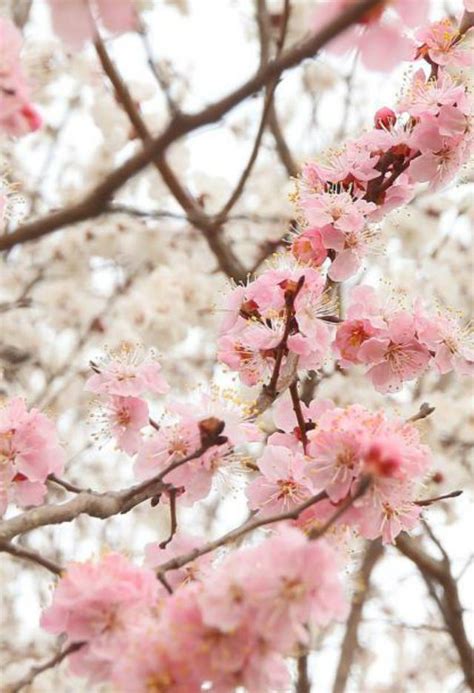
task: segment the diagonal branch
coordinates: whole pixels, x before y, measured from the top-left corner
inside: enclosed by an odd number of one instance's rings
[[[420,543],[403,532],[397,539],[396,545],[399,550],[416,565],[428,586],[434,582],[440,586],[442,590],[441,596],[431,593],[437,603],[457,651],[466,683],[470,690],[474,691],[473,651],[467,636],[463,619],[463,608],[460,600],[456,581],[453,576],[449,559],[445,550],[441,550],[444,557],[440,560],[435,559],[424,550]],[[439,540],[435,541],[439,547]]]
[[[35,563],[45,568],[60,577],[63,571],[63,567],[51,560],[42,556],[41,554],[17,545],[15,545],[10,542],[6,542],[1,544],[0,545],[0,552],[5,552],[15,557]]]
[[[105,177],[101,183],[76,204],[21,226],[14,232],[0,237],[0,251],[9,249],[19,243],[23,243],[41,237],[65,226],[69,226],[96,216],[102,213],[113,196],[128,180],[140,172],[157,157],[162,156],[170,144],[193,131],[218,121],[233,108],[280,76],[283,72],[298,65],[304,60],[312,57],[327,43],[363,16],[367,11],[380,4],[382,0],[363,0],[355,3],[315,34],[291,47],[277,59],[258,69],[254,76],[226,96],[194,114],[177,114],[161,134]]]
[[[222,271],[237,282],[245,279],[247,272],[233,252],[231,248],[226,245],[221,235],[217,233],[219,229],[214,221],[209,218],[202,210],[187,189],[183,187],[163,155],[158,155],[153,159],[154,164],[170,191],[186,213],[188,221],[201,230]],[[127,113],[129,119],[145,146],[151,146],[153,139],[127,87],[112,61],[101,38],[98,34],[95,41],[96,51],[104,71],[114,88],[117,99]]]
[[[72,643],[64,650],[53,657],[44,664],[42,665],[33,667],[29,673],[21,680],[5,689],[5,693],[18,693],[23,688],[30,685],[37,676],[45,671],[55,667],[63,661],[67,656],[80,649],[85,644],[81,642],[79,643]]]
[[[78,494],[70,501],[60,504],[39,506],[7,520],[0,522],[0,545],[10,541],[13,537],[39,527],[55,524],[60,524],[71,521],[83,514],[102,519],[106,519],[115,515],[126,513],[138,505],[167,490],[168,486],[163,480],[171,471],[188,462],[199,457],[208,449],[214,445],[220,444],[219,439],[210,437],[207,443],[191,454],[182,459],[171,463],[157,475],[141,483],[120,491],[101,493],[90,491],[84,491]]]

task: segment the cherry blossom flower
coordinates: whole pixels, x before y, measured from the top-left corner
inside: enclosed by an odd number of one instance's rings
[[[433,362],[437,370],[442,374],[455,370],[461,375],[474,374],[474,339],[472,325],[463,326],[460,320],[456,315],[439,313],[436,317],[424,316],[419,320],[418,329],[418,338],[422,344],[434,353]]]
[[[367,373],[376,389],[380,392],[395,392],[401,389],[404,382],[417,378],[426,368],[430,362],[431,356],[427,348],[418,341],[416,333],[416,325],[414,317],[400,311],[392,316],[386,333],[372,337],[364,342],[358,352],[358,357],[363,363],[372,364]]]
[[[114,395],[100,403],[97,417],[103,426],[102,433],[108,437],[113,437],[118,448],[130,455],[134,455],[140,447],[142,442],[141,430],[149,424],[149,412],[147,403],[143,399],[136,397],[126,397]]]
[[[455,23],[449,18],[445,18],[428,26],[422,28],[417,32],[416,37],[422,43],[417,52],[417,57],[428,58],[431,62],[441,66],[467,66],[472,65],[473,59],[470,50],[459,41],[460,38],[458,29]]]
[[[169,387],[161,372],[161,368],[152,351],[146,356],[141,348],[128,342],[123,342],[118,349],[109,352],[106,358],[101,360],[96,373],[90,377],[86,383],[85,388],[91,392],[102,395],[114,395],[126,397],[139,397],[148,391],[157,394],[164,394],[168,392]]]
[[[307,464],[303,455],[291,451],[284,447],[268,445],[258,462],[258,466],[262,476],[251,482],[247,488],[247,495],[251,509],[259,510],[262,514],[269,515],[287,511],[302,503],[314,493],[312,484],[306,473]]]
[[[87,675],[96,680],[102,680],[109,675],[118,651],[116,639],[121,637],[142,611],[157,604],[159,593],[159,583],[151,570],[134,566],[122,554],[110,553],[96,563],[71,563],[67,565],[65,575],[61,578],[55,591],[52,604],[44,612],[41,619],[41,625],[48,632],[58,635],[65,634],[69,643],[86,643],[71,659],[73,669],[77,674]]]
[[[60,37],[74,49],[79,49],[88,40],[92,39],[96,31],[94,16],[100,19],[106,29],[115,34],[120,34],[136,28],[136,19],[133,0],[92,0],[89,6],[80,0],[49,0],[52,16],[53,28]]]
[[[15,398],[8,401],[0,410],[0,514],[4,513],[9,501],[13,501],[20,505],[37,505],[42,502],[46,489],[45,481],[50,473],[59,474],[63,471],[65,455],[59,444],[55,427],[52,421],[35,409],[28,411],[24,399]]]
[[[255,385],[273,372],[279,348],[284,351],[281,366],[282,372],[291,362],[291,356],[304,369],[316,369],[321,366],[330,344],[330,331],[325,319],[327,315],[334,314],[335,306],[324,290],[324,279],[315,268],[298,264],[290,253],[278,255],[274,260],[275,268],[270,268],[247,286],[234,289],[227,300],[228,315],[224,319],[223,327],[225,331],[218,341],[218,358],[231,368],[238,371],[245,385]]]
[[[331,503],[337,504],[352,494],[360,480],[368,475],[371,479],[370,491],[357,500],[341,522],[359,528],[363,536],[373,539],[381,535],[386,542],[391,542],[401,529],[411,529],[419,515],[419,508],[413,503],[417,480],[421,480],[431,464],[431,455],[429,449],[421,443],[419,433],[415,426],[395,418],[390,420],[384,413],[372,413],[360,406],[354,405],[344,409],[335,409],[325,412],[319,419],[317,428],[309,433],[308,455],[310,459],[309,475],[317,486],[327,491]],[[324,520],[330,513],[330,507],[327,503],[313,509],[301,518],[301,527],[310,520]]]

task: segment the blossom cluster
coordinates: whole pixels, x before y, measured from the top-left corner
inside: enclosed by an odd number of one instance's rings
[[[245,413],[228,399],[203,392],[194,406],[173,401],[166,401],[165,413],[159,424],[150,418],[149,405],[144,397],[145,393],[165,395],[170,389],[161,372],[161,366],[153,352],[146,354],[142,348],[124,341],[118,348],[110,351],[98,364],[91,364],[95,372],[87,381],[86,389],[98,396],[96,417],[101,425],[101,436],[115,441],[117,447],[135,458],[135,473],[138,479],[145,480],[165,471],[171,464],[175,468],[167,474],[166,481],[179,491],[181,504],[191,505],[209,494],[215,473],[230,466],[235,447],[259,437],[256,425],[245,421]],[[154,431],[150,436],[147,427]]]
[[[30,101],[30,90],[24,73],[22,69],[20,55],[22,42],[20,33],[13,23],[0,16],[0,44],[1,48],[0,59],[0,129],[13,136],[21,136],[37,130],[41,126],[42,122],[40,115]]]
[[[234,370],[239,371],[243,382],[248,385],[256,385],[272,372],[279,357],[279,351],[283,350],[281,366],[282,372],[297,358],[301,367],[307,369],[318,369],[322,364],[330,345],[330,331],[327,321],[334,309],[331,301],[325,292],[325,283],[320,273],[311,267],[306,267],[294,262],[289,254],[282,254],[275,260],[275,269],[270,269],[244,287],[236,287],[227,298],[224,310],[225,316],[221,328],[221,336],[218,342],[218,355],[221,361]]]
[[[108,553],[99,563],[70,564],[56,589],[52,605],[43,613],[42,626],[51,633],[66,634],[69,644],[78,644],[78,649],[70,657],[72,671],[93,681],[111,681],[119,691],[142,693],[152,690],[200,691],[205,680],[215,690],[231,692],[240,685],[250,692],[287,689],[290,679],[285,657],[294,653],[297,645],[307,643],[310,631],[346,614],[346,603],[338,574],[339,562],[336,551],[324,542],[311,542],[296,528],[282,527],[279,532],[257,545],[231,552],[212,569],[185,579],[170,595],[160,586],[152,569],[136,567],[121,555]]]
[[[36,409],[28,410],[23,399],[13,398],[0,408],[0,515],[3,515],[9,503],[13,502],[20,506],[41,505],[47,490],[46,481],[50,474],[61,474],[64,464],[64,452],[60,446],[55,427],[52,421]]]
[[[430,313],[420,304],[410,309],[388,299],[383,303],[371,287],[359,286],[352,290],[346,319],[337,329],[334,345],[341,366],[345,368],[352,364],[362,364],[369,366],[367,374],[376,389],[382,393],[399,391],[404,382],[417,378],[431,365],[442,375],[454,369],[462,376],[474,373],[474,347],[472,330],[469,325],[464,327],[459,317],[446,312]]]
[[[408,90],[395,111],[385,107],[376,113],[373,129],[354,140],[348,141],[340,151],[329,152],[325,163],[310,163],[305,166],[297,185],[296,199],[302,219],[303,231],[294,238],[291,249],[297,259],[314,267],[322,266],[328,256],[332,261],[328,273],[329,278],[339,282],[352,277],[360,268],[366,257],[380,245],[380,232],[377,222],[390,211],[408,202],[414,196],[417,184],[427,182],[435,190],[449,183],[468,160],[473,146],[472,121],[472,100],[465,86],[453,78],[444,69],[428,77],[421,68],[414,75]]]
[[[345,144],[340,150],[329,152],[325,160],[306,164],[298,181],[294,197],[299,215],[298,228],[293,234],[289,249],[276,257],[272,266],[246,286],[235,288],[227,298],[218,349],[218,357],[231,369],[237,371],[245,385],[254,385],[291,370],[296,361],[300,370],[318,370],[328,355],[331,338],[331,322],[337,320],[336,305],[330,298],[332,284],[350,279],[359,271],[365,259],[381,245],[379,222],[387,213],[409,202],[415,194],[418,184],[429,181],[433,190],[445,185],[453,179],[473,151],[472,98],[463,82],[450,74],[447,68],[467,64],[469,55],[456,29],[440,45],[442,26],[435,24],[422,32],[416,56],[427,61],[431,69],[429,76],[421,67],[413,76],[409,86],[395,111],[385,107],[376,112],[373,128]],[[471,370],[473,355],[469,333],[461,328],[455,316],[429,315],[419,307],[408,309],[375,307],[372,291],[363,287],[337,330],[334,346],[343,367],[355,362],[369,365],[368,375],[378,391],[398,391],[404,382],[415,379],[432,363],[443,374],[455,366],[462,374]],[[399,11],[405,11],[408,5],[395,2]],[[278,384],[269,380],[273,390]]]
[[[342,409],[328,401],[313,401],[303,412],[304,432],[296,419],[289,401],[285,398],[281,402],[275,418],[278,426],[284,427],[269,437],[267,448],[258,461],[259,476],[246,487],[250,507],[264,515],[291,511],[323,490],[328,498],[315,504],[304,512],[298,522],[304,527],[327,520],[341,504],[354,496],[364,479],[370,480],[369,490],[356,500],[340,521],[365,537],[372,539],[381,536],[384,542],[392,542],[401,530],[413,528],[420,514],[420,508],[415,501],[421,482],[432,465],[430,450],[420,442],[419,432],[415,426],[398,418],[390,418],[383,412],[372,413],[358,404]]]

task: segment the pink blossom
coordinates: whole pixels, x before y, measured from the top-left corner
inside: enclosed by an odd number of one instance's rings
[[[337,504],[354,492],[360,480],[368,475],[371,479],[370,493],[364,494],[341,520],[342,524],[355,525],[367,539],[382,535],[385,541],[391,541],[402,528],[408,529],[420,513],[413,505],[413,496],[417,481],[423,478],[432,463],[430,450],[421,443],[419,433],[416,427],[397,418],[390,419],[383,413],[373,413],[356,404],[345,409],[333,409],[322,415],[315,430],[309,432],[310,475],[316,485],[326,491],[331,502]],[[302,517],[300,525],[323,521],[332,515],[335,509],[323,502]]]
[[[339,364],[344,367],[361,362],[358,355],[361,345],[376,334],[379,330],[371,324],[370,320],[345,320],[338,328],[334,342],[334,348],[339,357]]]
[[[101,361],[98,371],[91,376],[86,383],[85,388],[91,392],[103,395],[115,395],[125,397],[139,397],[148,391],[158,394],[168,393],[169,387],[161,372],[161,368],[152,351],[146,356],[142,349],[128,342],[123,342],[118,349],[110,351],[107,357]]]
[[[20,398],[13,398],[0,410],[0,514],[4,513],[9,501],[13,500],[21,505],[37,504],[41,502],[46,490],[45,483],[49,473],[61,474],[64,464],[64,453],[59,444],[55,427],[52,421],[35,409],[28,411],[24,400]]]
[[[323,264],[327,256],[327,251],[322,242],[322,237],[320,229],[313,227],[305,230],[299,234],[295,235],[291,247],[291,251],[299,263],[311,266],[318,267]]]
[[[101,636],[106,630],[118,627],[121,616],[130,608],[137,606],[152,606],[158,599],[158,585],[153,571],[134,566],[123,556],[117,553],[108,553],[98,563],[69,563],[55,591],[52,605],[46,609],[41,619],[42,627],[52,634],[66,634],[70,642],[88,641]]]
[[[58,35],[74,49],[80,49],[85,41],[92,39],[96,31],[95,24],[95,18],[99,18],[106,29],[115,34],[120,34],[132,30],[136,27],[136,20],[133,0],[92,0],[89,7],[80,0],[49,0],[52,16],[53,28]]]
[[[470,324],[463,326],[457,316],[439,313],[436,317],[421,316],[418,323],[418,338],[424,346],[434,353],[433,362],[439,373],[443,374],[455,369],[461,376],[474,373],[474,344],[472,327]]]
[[[154,434],[151,438],[143,443],[138,453],[135,466],[135,472],[139,479],[145,479],[154,476],[165,469],[170,463],[183,459],[199,449],[200,443],[199,427],[196,420],[187,418],[173,424],[160,426],[160,430]]]
[[[0,128],[6,131],[11,136],[22,136],[41,128],[42,120],[38,112],[30,102],[29,88],[22,70],[20,57],[21,43],[21,35],[15,26],[9,21],[0,16],[0,44],[2,48],[0,59]]]
[[[385,335],[381,335],[371,338],[363,343],[358,352],[358,357],[361,362],[372,365],[367,373],[378,392],[393,392],[401,389],[403,382],[417,378],[426,369],[431,357],[429,351],[418,340],[416,336],[416,326],[414,318],[403,312],[393,314]]]
[[[251,509],[259,510],[263,514],[269,515],[287,511],[302,503],[314,493],[313,487],[306,473],[307,464],[303,455],[290,451],[288,448],[268,445],[257,464],[262,475],[248,485],[247,490],[247,495]]]
[[[473,60],[470,50],[459,42],[459,32],[455,23],[447,17],[419,30],[416,35],[417,39],[423,43],[418,50],[417,57],[428,57],[431,62],[441,66],[467,66],[472,65]]]
[[[359,199],[355,199],[347,192],[333,192],[327,191],[314,194],[308,194],[301,198],[301,206],[309,224],[318,228],[330,225],[342,232],[350,232],[362,229],[367,215],[376,208],[375,204]]]
[[[352,515],[352,519],[360,534],[367,539],[382,538],[383,543],[394,543],[397,536],[401,531],[410,531],[415,527],[419,520],[421,508],[413,502],[414,487],[409,482],[400,486],[388,480],[369,489],[366,495],[359,499]]]
[[[329,44],[329,49],[336,53],[343,53],[349,50],[359,49],[363,65],[369,69],[384,71],[388,71],[394,68],[400,61],[410,59],[412,52],[412,42],[404,34],[404,25],[411,27],[421,23],[427,15],[428,3],[424,0],[414,3],[410,0],[395,0],[390,3],[391,9],[397,13],[398,17],[387,17],[384,12],[384,4],[368,10],[358,23],[345,31]],[[319,29],[322,22],[326,23],[343,12],[351,0],[333,0],[333,2],[322,4],[315,18],[314,28]],[[387,45],[391,47],[390,51],[385,50]]]
[[[114,438],[119,449],[124,451],[129,455],[134,455],[140,447],[142,441],[141,430],[149,424],[149,414],[147,402],[137,397],[126,397],[114,395],[108,398],[102,403],[99,415],[99,419],[104,423],[104,432],[106,435]]]
[[[229,318],[223,323],[228,329],[220,338],[218,344],[218,358],[230,368],[238,371],[245,385],[254,385],[268,377],[273,371],[279,349],[283,349],[280,372],[282,373],[297,361],[302,369],[318,369],[322,364],[330,344],[330,331],[325,319],[328,314],[334,315],[335,306],[324,290],[324,279],[316,269],[299,265],[289,253],[282,254],[273,260],[275,267],[266,271],[241,291],[233,290],[228,299]],[[292,315],[287,315],[290,308]]]
[[[305,643],[308,639],[308,632],[304,625],[308,623],[312,626],[325,626],[332,620],[343,619],[347,612],[347,608],[338,575],[339,562],[335,551],[324,541],[313,542],[307,540],[303,533],[295,528],[283,527],[276,535],[259,546],[261,566],[260,570],[268,578],[255,587],[255,596],[259,608],[253,614],[258,629],[279,650],[288,651],[296,641]]]

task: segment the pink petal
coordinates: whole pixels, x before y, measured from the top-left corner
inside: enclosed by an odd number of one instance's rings
[[[343,281],[354,275],[358,270],[361,263],[359,257],[352,250],[346,250],[339,254],[333,262],[328,273],[329,277],[334,281]]]
[[[361,54],[361,60],[365,67],[369,69],[385,72],[389,71],[398,65],[401,61],[410,59],[413,53],[414,45],[412,41],[401,34],[401,28],[393,25],[384,25],[376,24],[366,30],[362,38],[360,46]]]

